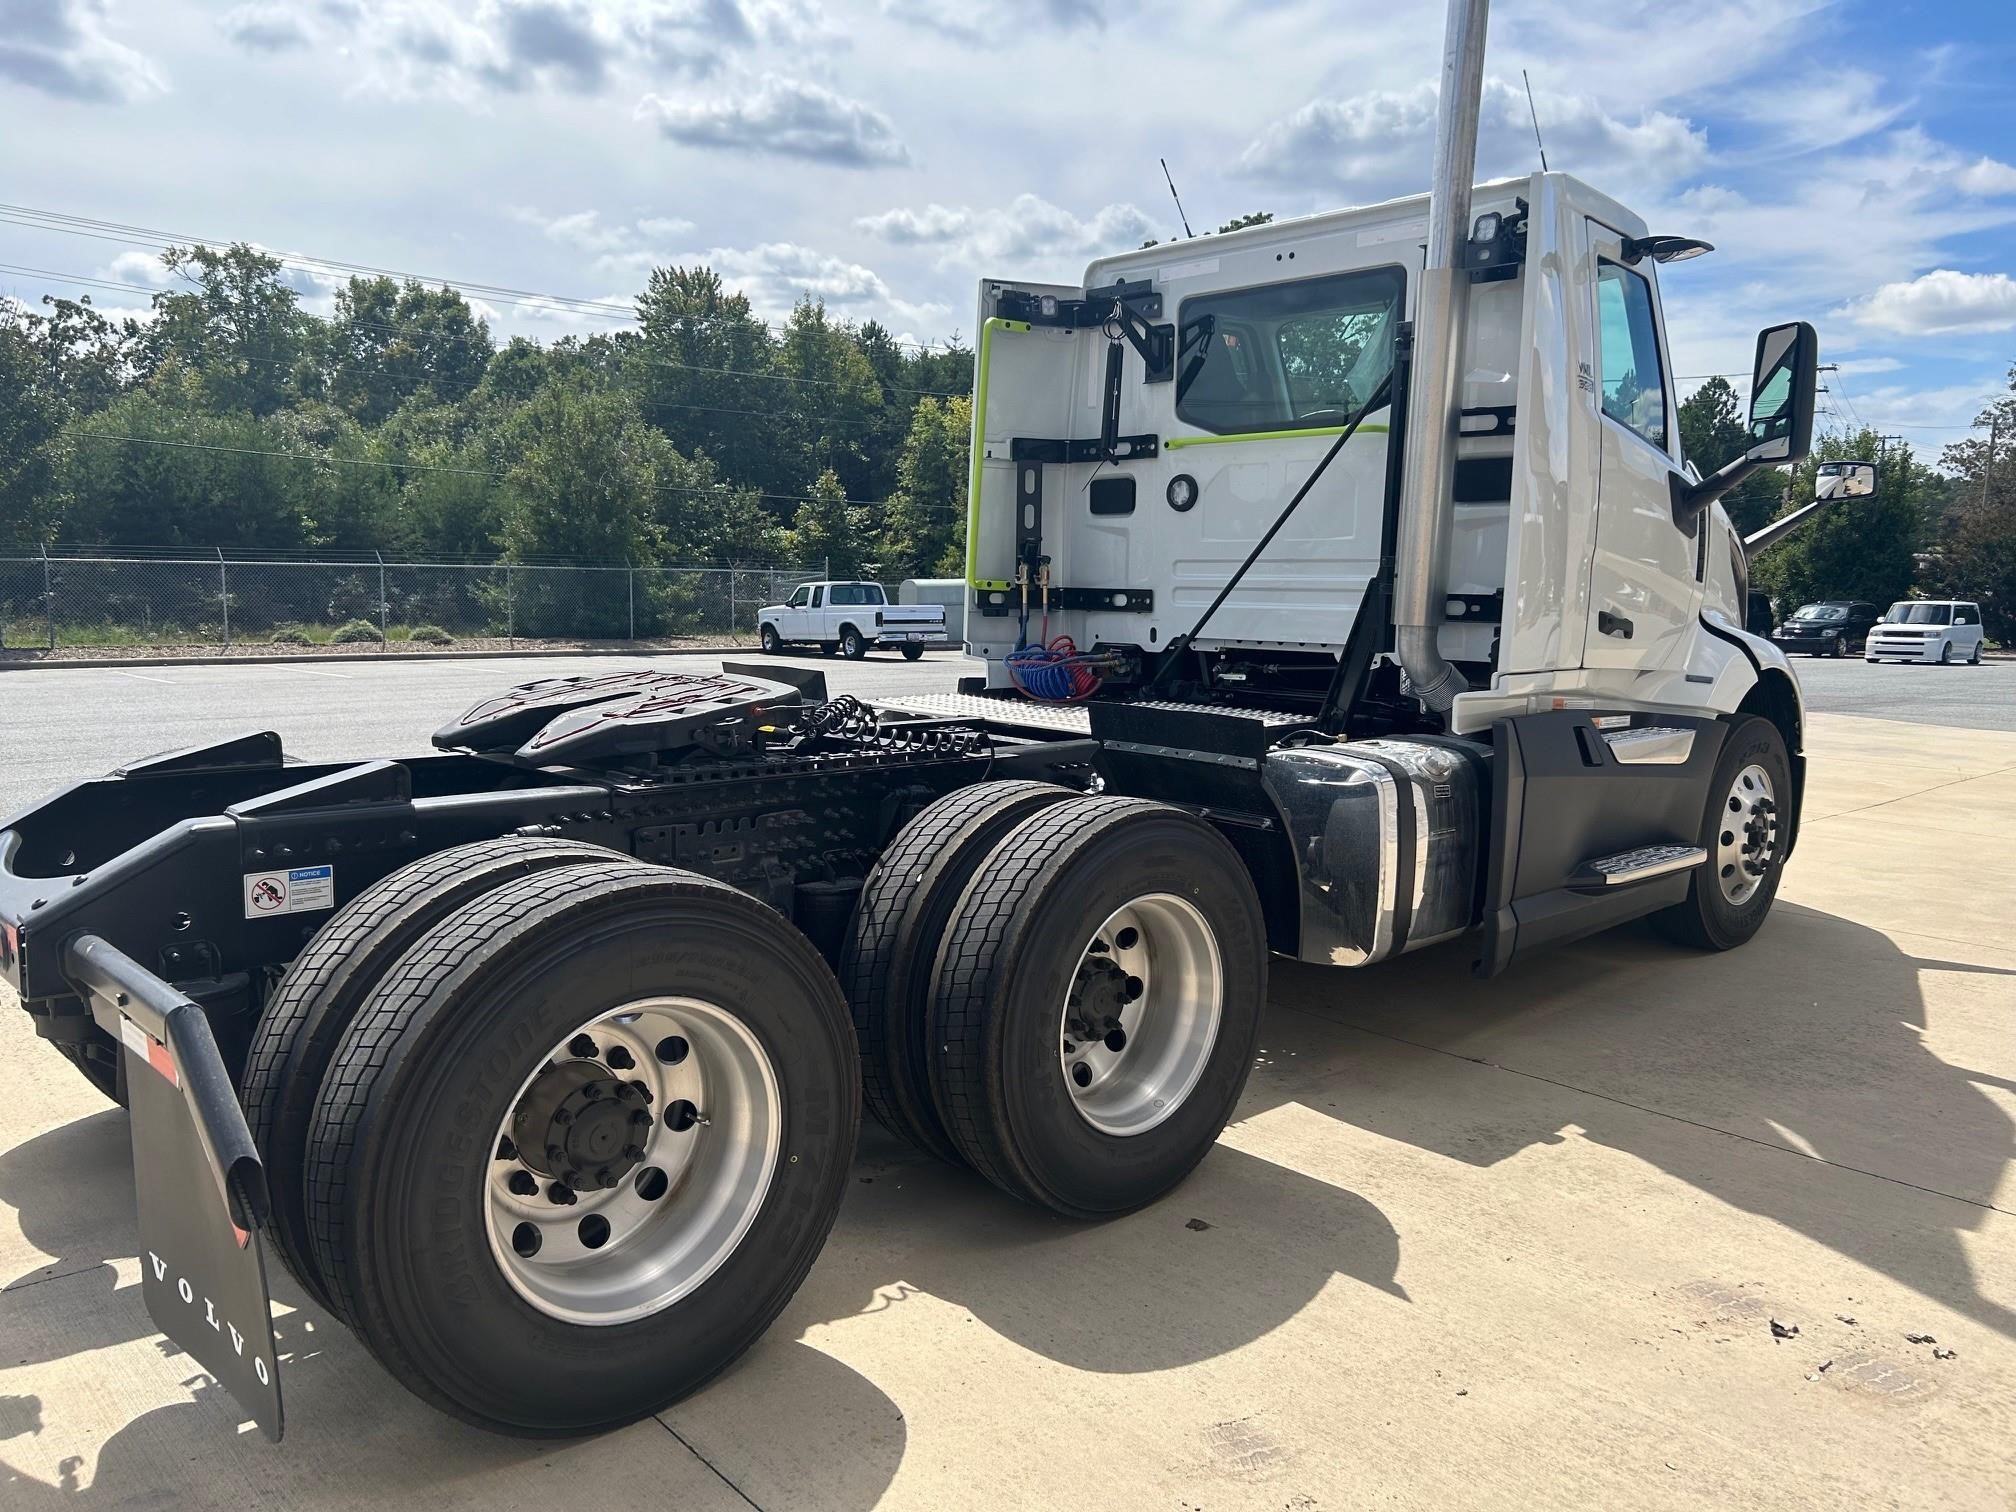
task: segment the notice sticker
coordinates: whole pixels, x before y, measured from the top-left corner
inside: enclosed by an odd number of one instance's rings
[[[333,868],[330,864],[243,875],[245,918],[253,919],[269,916],[333,909],[334,904]]]

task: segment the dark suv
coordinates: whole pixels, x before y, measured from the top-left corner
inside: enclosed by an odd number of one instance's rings
[[[1817,656],[1839,656],[1861,652],[1870,630],[1881,618],[1878,607],[1869,603],[1845,601],[1824,601],[1801,607],[1771,634],[1771,641],[1787,653],[1798,651]]]

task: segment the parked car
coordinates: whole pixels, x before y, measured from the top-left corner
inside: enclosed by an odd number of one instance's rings
[[[1862,650],[1868,633],[1881,617],[1874,604],[1856,601],[1823,601],[1803,606],[1770,632],[1770,639],[1784,651],[1836,657]]]
[[[880,583],[851,581],[821,581],[799,584],[783,604],[763,607],[757,613],[762,650],[774,654],[795,643],[817,644],[825,654],[839,653],[851,659],[863,658],[871,647],[896,647],[907,660],[918,660],[926,649],[949,645],[944,607],[936,605],[892,605]]]
[[[1975,665],[1981,661],[1984,636],[1978,604],[1970,601],[1925,601],[1902,601],[1892,604],[1869,634],[1864,648],[1867,662],[1889,659],[1946,664],[1961,660]]]

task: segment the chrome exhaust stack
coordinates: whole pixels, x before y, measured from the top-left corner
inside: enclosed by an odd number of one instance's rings
[[[1438,634],[1445,615],[1447,554],[1453,519],[1453,478],[1462,396],[1462,354],[1467,306],[1467,282],[1461,270],[1469,233],[1488,16],[1488,0],[1449,0],[1426,253],[1415,311],[1415,367],[1407,433],[1396,557],[1394,620],[1396,652],[1416,697],[1433,713],[1446,714],[1467,684],[1439,653]]]

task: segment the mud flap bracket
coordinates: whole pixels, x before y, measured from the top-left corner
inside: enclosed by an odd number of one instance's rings
[[[273,1442],[283,1436],[283,1411],[260,1229],[270,1210],[263,1166],[202,1007],[98,936],[83,934],[67,942],[63,972],[86,998],[97,1024],[121,1044],[125,1056],[138,1217],[143,1300],[154,1323],[224,1386]]]

